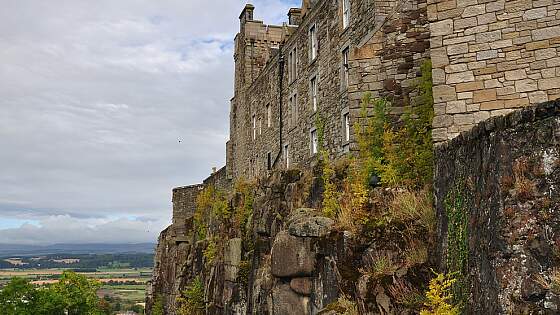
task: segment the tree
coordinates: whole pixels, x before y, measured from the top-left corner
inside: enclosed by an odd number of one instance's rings
[[[55,284],[51,287],[55,294],[60,296],[68,315],[88,315],[99,314],[100,312],[98,308],[99,300],[96,293],[100,285],[98,281],[90,280],[83,276],[70,271],[64,271],[59,282]]]
[[[30,314],[33,312],[30,312],[36,298],[35,289],[26,279],[20,278],[13,278],[0,292],[0,308],[5,315],[23,315]]]

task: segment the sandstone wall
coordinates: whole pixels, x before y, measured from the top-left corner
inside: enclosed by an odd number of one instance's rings
[[[473,129],[436,148],[435,191],[437,212],[439,219],[438,255],[443,270],[461,273],[466,277],[458,282],[466,288],[463,297],[469,314],[557,314],[560,310],[560,297],[557,290],[551,290],[553,271],[560,266],[560,100],[517,111],[507,116],[496,117],[478,125]]]
[[[431,22],[431,54],[433,66],[435,113],[433,137],[435,141],[443,141],[457,136],[459,132],[467,130],[477,123],[490,117],[507,113],[520,107],[556,99],[560,96],[560,2],[553,0],[428,0],[428,15]]]

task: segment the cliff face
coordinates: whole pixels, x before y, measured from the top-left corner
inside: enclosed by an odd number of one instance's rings
[[[393,290],[397,282],[406,289],[421,286],[426,283],[430,273],[424,261],[406,263],[401,249],[407,244],[398,231],[382,236],[374,226],[369,237],[348,232],[336,227],[334,221],[313,208],[319,208],[323,193],[322,181],[320,177],[298,171],[282,171],[248,188],[234,189],[227,199],[229,215],[225,220],[211,220],[203,222],[192,216],[194,225],[186,238],[172,236],[173,226],[162,232],[157,250],[155,271],[147,299],[148,313],[155,313],[156,300],[160,299],[167,314],[177,314],[179,306],[176,299],[183,293],[188,297],[194,283],[201,280],[204,299],[198,311],[203,314],[335,314],[349,310],[364,313],[410,313],[410,307],[396,300]],[[386,266],[389,270],[379,270],[377,274],[365,270],[387,258],[398,267]],[[371,195],[372,200],[390,200],[393,192],[378,188]],[[250,203],[252,211],[245,220],[237,220],[239,211]],[[201,241],[200,227],[205,225],[205,238]],[[213,198],[223,198],[213,194]]]
[[[198,190],[198,201],[188,192],[175,191],[174,201],[179,218],[160,235],[153,278],[147,297],[148,314],[157,313],[155,308],[165,309],[165,314],[176,314],[181,306],[193,314],[343,314],[412,314],[418,312],[424,302],[422,296],[431,275],[430,266],[441,272],[453,273],[458,281],[453,287],[456,303],[472,314],[535,313],[556,313],[560,308],[559,286],[560,246],[560,101],[543,104],[490,120],[435,149],[434,201],[437,214],[437,236],[430,236],[430,229],[411,229],[417,220],[399,221],[395,217],[365,223],[361,230],[351,232],[315,209],[320,208],[324,193],[323,181],[318,166],[311,172],[281,171],[257,182],[230,187],[228,192],[196,186],[181,188]],[[404,191],[374,188],[368,196],[370,216],[379,217],[387,216],[389,212],[376,212],[382,209],[393,209],[393,199]],[[341,166],[335,172],[335,177],[344,177],[345,167]],[[424,255],[418,250],[424,247],[428,250]],[[220,185],[225,191],[229,185]]]

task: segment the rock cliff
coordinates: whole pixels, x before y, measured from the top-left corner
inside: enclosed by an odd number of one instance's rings
[[[368,195],[368,210],[378,219],[361,224],[360,230],[350,230],[316,209],[321,208],[325,188],[319,165],[306,172],[295,170],[273,172],[269,177],[253,183],[238,183],[226,192],[205,188],[198,195],[195,212],[189,212],[160,234],[153,279],[148,290],[147,303],[148,314],[163,310],[168,314],[176,314],[181,311],[194,314],[415,314],[422,308],[424,292],[433,273],[430,268],[455,275],[457,282],[453,287],[454,301],[470,314],[492,314],[525,313],[554,314],[560,311],[560,207],[560,100],[542,104],[484,122],[455,139],[435,148],[434,201],[437,217],[437,233],[431,234],[428,219],[412,215],[391,216],[396,198],[408,192],[374,187]],[[348,165],[336,165],[334,177],[344,178]]]

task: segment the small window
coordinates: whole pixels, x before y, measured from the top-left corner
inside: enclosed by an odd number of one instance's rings
[[[289,52],[288,57],[288,78],[290,83],[296,80],[297,76],[297,63],[298,59],[297,54],[297,48],[294,48]]]
[[[267,155],[267,170],[271,170],[272,168],[272,161],[271,152],[268,152]]]
[[[256,138],[257,132],[256,126],[257,128],[256,121],[256,117],[254,114],[252,118],[253,130],[253,140],[257,139]]]
[[[349,113],[345,113],[344,115],[343,113],[343,119],[344,135],[344,139],[346,142],[350,141],[350,128]]]
[[[316,76],[312,78],[311,78],[310,82],[311,100],[313,112],[316,112],[317,110],[318,101],[317,98],[317,78]]]
[[[342,15],[343,29],[345,29],[349,26],[350,16],[350,0],[342,0]]]
[[[272,110],[270,104],[268,104],[266,105],[267,119],[267,126],[268,128],[271,127],[272,119]]]
[[[289,150],[289,146],[290,145],[286,144],[284,146],[284,156],[286,168],[288,168],[290,167]]]
[[[349,48],[345,48],[342,53],[343,65],[342,63],[343,79],[343,87],[346,88],[348,87],[349,83]]]
[[[295,127],[296,123],[297,123],[298,113],[297,98],[297,94],[294,94],[289,98],[288,103],[289,101],[289,106],[290,114],[291,116],[289,120],[290,124],[290,127]]]
[[[318,47],[317,34],[316,25],[312,25],[309,30],[310,50],[310,60],[313,61],[317,57],[318,51]]]
[[[315,129],[311,131],[311,154],[316,154],[318,151],[318,139],[317,130]]]
[[[260,117],[258,120],[258,134],[261,135],[262,133],[262,121]]]

